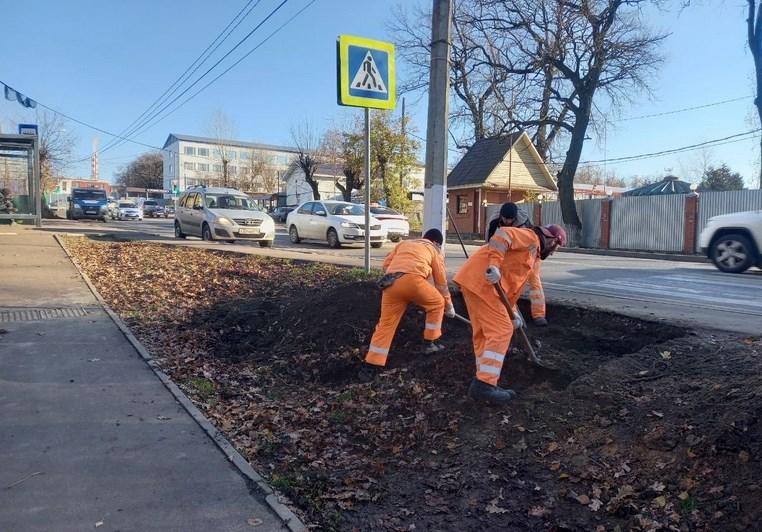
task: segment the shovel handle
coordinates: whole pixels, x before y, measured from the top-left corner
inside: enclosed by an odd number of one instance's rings
[[[515,320],[516,316],[504,290],[499,281],[493,284],[501,301],[505,307],[511,320]],[[529,355],[530,360],[537,363],[538,359],[537,356],[526,333],[522,327],[518,327],[518,333]]]

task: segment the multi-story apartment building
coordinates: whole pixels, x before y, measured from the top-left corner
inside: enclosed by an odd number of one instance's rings
[[[168,197],[178,194],[190,186],[203,184],[234,187],[249,193],[278,193],[286,184],[282,178],[299,152],[296,148],[255,143],[233,140],[227,140],[170,133],[163,147],[163,185]]]

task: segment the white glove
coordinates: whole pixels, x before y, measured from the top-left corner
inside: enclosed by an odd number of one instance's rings
[[[491,284],[495,284],[499,282],[501,278],[501,274],[499,269],[495,266],[489,266],[486,272],[485,276],[487,281]]]
[[[514,313],[514,318],[512,322],[514,329],[519,329],[524,327],[525,326],[524,321],[520,313]]]
[[[447,304],[445,310],[445,316],[449,318],[454,318],[456,313],[455,312],[454,306],[451,304]]]

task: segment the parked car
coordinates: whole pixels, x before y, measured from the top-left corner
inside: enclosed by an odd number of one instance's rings
[[[709,219],[699,238],[699,246],[702,252],[708,256],[719,270],[729,273],[741,273],[753,266],[762,267],[762,210],[727,214],[713,217]]]
[[[289,236],[292,243],[297,243],[304,239],[325,240],[331,248],[338,248],[344,243],[363,242],[365,237],[365,212],[363,206],[346,202],[334,201],[309,201],[302,204],[296,209],[288,214],[286,224],[289,230]],[[370,217],[370,233],[371,247],[380,248],[385,240],[387,235],[380,222],[374,217]]]
[[[293,211],[296,208],[292,206],[282,206],[280,207],[276,207],[271,214],[274,220],[281,223],[285,223],[286,220],[289,213]]]
[[[166,218],[175,216],[175,207],[173,204],[169,204],[164,206],[164,217]]]
[[[272,247],[275,235],[275,224],[271,217],[258,208],[244,193],[232,188],[196,186],[188,188],[176,203],[174,228],[176,237],[197,236],[205,240],[223,240],[231,243],[237,240],[248,240],[257,241],[261,247]]]
[[[108,198],[105,190],[90,188],[74,188],[68,197],[67,218],[72,220],[85,219],[97,219],[105,222],[107,217],[107,210]]]
[[[381,222],[383,228],[386,230],[388,239],[393,242],[398,242],[403,238],[408,238],[410,229],[408,219],[405,215],[391,208],[378,206],[380,207],[370,207],[370,211],[373,216]]]
[[[135,202],[129,201],[120,201],[118,204],[117,220],[136,220],[143,221],[143,211],[139,208]]]
[[[165,213],[164,208],[157,200],[152,200],[148,199],[143,202],[142,208],[144,215],[151,218],[158,217],[166,217]]]

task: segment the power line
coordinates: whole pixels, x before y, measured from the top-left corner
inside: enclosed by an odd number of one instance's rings
[[[612,123],[665,116],[679,113],[708,108],[753,98],[753,96],[744,96],[736,98],[719,101],[701,105],[657,113],[623,118],[616,120],[607,120]]]
[[[228,57],[246,41],[284,6],[290,0],[282,0],[277,6],[234,46],[192,83],[170,101],[152,114],[152,116],[144,120],[141,128],[133,133],[133,135],[139,134],[157,123],[156,117],[158,116],[182,97],[186,94],[213,70]],[[238,64],[239,61],[233,64]]]
[[[141,120],[153,109],[165,101],[177,91],[183,83],[193,75],[206,61],[228,38],[259,4],[262,0],[256,0],[256,3],[244,14],[243,14],[255,0],[249,0],[244,6],[230,21],[227,25],[204,50],[186,69],[160,96],[119,134],[129,136],[142,126]],[[112,139],[108,144],[102,148],[101,154],[120,144],[122,141]]]
[[[227,73],[267,42],[271,38],[280,31],[318,0],[312,0],[293,15],[282,24],[269,34],[253,48],[248,52],[232,64],[226,69],[182,102],[176,107],[165,114],[156,120],[153,125],[163,120],[175,112]]]

